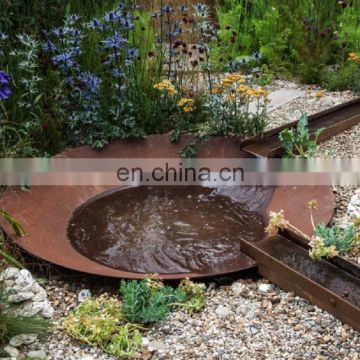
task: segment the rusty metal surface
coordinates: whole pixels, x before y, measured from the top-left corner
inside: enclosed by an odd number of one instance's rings
[[[298,259],[294,257],[294,264],[298,266],[291,266],[291,259],[296,252],[304,252],[303,256],[312,261],[308,255],[306,248],[300,246],[297,242],[293,242],[291,236],[282,234],[267,238],[257,243],[241,242],[242,249],[248,254],[258,261],[258,273],[286,291],[294,292],[297,295],[309,300],[312,304],[317,305],[352,326],[357,330],[360,330],[360,309],[359,305],[360,297],[360,277],[358,276],[360,268],[342,259],[342,266],[335,261],[322,260],[316,263],[317,270],[312,279],[308,273],[307,264],[295,263]],[[286,254],[290,257],[286,262],[282,259],[277,258],[274,254],[273,248],[278,244],[286,244],[293,244]],[[350,282],[353,286],[348,286]],[[306,243],[306,239],[302,240]]]
[[[16,240],[17,244],[32,254],[50,262],[78,271],[106,276],[141,279],[145,274],[126,272],[113,269],[95,262],[78,253],[71,245],[67,237],[67,227],[74,210],[93,197],[115,187],[97,186],[47,186],[32,187],[28,192],[13,192],[9,190],[0,200],[0,207],[4,208],[14,215],[24,226],[29,235]],[[306,212],[306,202],[314,198],[318,198],[320,210],[317,214],[317,221],[328,223],[332,216],[334,205],[334,198],[330,187],[288,187],[275,189],[272,199],[266,211],[283,209],[288,219],[306,233],[311,233],[311,225],[308,216],[298,216]],[[100,152],[86,147],[70,150],[60,156],[67,157],[90,158],[123,157],[179,157],[178,152],[190,138],[185,138],[182,143],[174,145],[169,142],[167,135],[153,135],[144,140],[130,140],[116,141]],[[239,149],[239,144],[232,139],[212,138],[198,149],[198,157],[238,157],[249,156]],[[206,277],[225,274],[256,267],[257,262],[244,253],[236,264],[226,264],[207,274],[185,274],[190,277]],[[161,277],[165,279],[178,279],[184,277],[184,274],[169,274]]]
[[[309,133],[313,136],[316,130],[323,129],[323,130],[319,137],[319,142],[324,141],[337,134],[359,123],[360,121],[360,98],[358,98],[310,116],[309,117]],[[279,138],[279,134],[283,129],[295,127],[299,121],[296,121],[271,130],[265,133],[262,138],[258,137],[249,138],[242,142],[242,149],[252,155],[259,157],[281,157],[282,153],[282,147]]]

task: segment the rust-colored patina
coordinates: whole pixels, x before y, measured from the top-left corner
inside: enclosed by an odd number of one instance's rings
[[[360,267],[353,264],[338,256],[331,259],[323,259],[319,261],[313,261],[309,256],[309,249],[308,240],[298,234],[286,230],[280,234],[274,235],[257,242],[241,241],[241,249],[259,262],[258,269],[259,274],[283,289],[309,300],[313,304],[322,308],[360,331]]]
[[[8,190],[0,200],[0,206],[16,216],[26,229],[28,236],[16,239],[16,243],[32,254],[50,262],[72,269],[83,272],[106,276],[137,279],[145,277],[143,273],[138,273],[118,270],[98,263],[80,254],[71,244],[67,236],[67,228],[75,210],[94,197],[108,190],[117,188],[106,186],[38,186],[32,188],[27,192],[15,192]],[[270,201],[265,204],[267,213],[283,209],[288,220],[305,233],[312,234],[312,228],[306,207],[306,203],[314,198],[318,199],[318,210],[315,215],[317,222],[329,223],[333,213],[334,203],[333,195],[330,187],[281,187],[274,190]],[[178,158],[179,151],[190,139],[185,137],[177,144],[170,144],[167,135],[155,135],[143,140],[117,140],[100,151],[93,150],[86,146],[70,150],[62,154],[61,157],[80,158],[143,158],[147,157],[170,158]],[[250,156],[241,150],[237,141],[233,139],[219,138],[212,138],[198,149],[197,156],[201,158],[242,158]],[[186,277],[206,277],[225,274],[256,267],[257,262],[244,253],[239,257],[235,263],[227,263],[205,273],[187,273]],[[184,277],[183,273],[159,275],[164,279],[179,279]]]

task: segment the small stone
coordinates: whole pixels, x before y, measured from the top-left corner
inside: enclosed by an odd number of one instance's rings
[[[32,299],[32,301],[37,302],[41,302],[46,300],[46,293],[45,289],[43,289],[40,285],[40,288],[38,292],[36,293]]]
[[[33,278],[31,274],[28,270],[24,269],[20,270],[16,280],[16,283],[19,285],[24,285],[33,284],[34,282]]]
[[[37,335],[33,334],[20,334],[22,335],[17,335],[11,338],[9,342],[10,345],[14,347],[19,347],[19,346],[32,344],[37,338]]]
[[[28,300],[19,311],[19,314],[25,317],[30,317],[35,315],[42,311],[44,304],[44,302],[33,302],[30,300]]]
[[[166,352],[168,349],[168,345],[160,341],[156,341],[156,340],[148,343],[148,349],[151,351],[156,351],[161,353],[162,352]]]
[[[41,311],[40,314],[41,315],[46,318],[50,318],[54,316],[54,310],[51,304],[48,300],[46,300],[42,302],[43,306]]]
[[[226,307],[222,305],[219,305],[215,310],[216,315],[220,316],[221,317],[225,317],[229,316],[232,312]]]
[[[3,350],[8,354],[9,354],[11,358],[15,358],[16,359],[19,355],[20,354],[19,350],[18,350],[14,347],[10,345],[7,345]]]
[[[0,281],[9,280],[15,279],[18,275],[20,270],[17,268],[13,267],[9,267],[0,274]]]
[[[238,282],[236,283],[235,283],[231,286],[232,290],[236,295],[240,295],[245,289],[245,285],[242,283]]]
[[[19,303],[33,298],[35,294],[33,292],[29,291],[25,291],[23,292],[19,292],[15,294],[11,295],[8,296],[8,301],[11,303]]]
[[[250,325],[250,326],[246,328],[246,332],[251,335],[254,335],[258,333],[259,331],[259,330],[256,326],[252,325]]]
[[[330,335],[326,335],[323,337],[323,341],[326,343],[329,343],[327,342],[331,341],[331,336]]]
[[[259,284],[258,287],[258,291],[262,293],[267,293],[271,291],[272,287],[272,285],[270,284]]]
[[[91,293],[89,289],[83,289],[79,292],[78,297],[78,302],[82,303],[83,302],[91,298]]]
[[[47,357],[46,352],[42,350],[38,350],[36,351],[29,351],[26,355],[28,358],[33,359],[46,359]]]

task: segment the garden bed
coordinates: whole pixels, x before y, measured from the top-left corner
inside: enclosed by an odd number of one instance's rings
[[[360,4],[354,1],[309,0],[298,2],[232,0],[206,1],[209,6],[188,0],[161,1],[70,0],[34,1],[15,1],[0,2],[0,157],[48,157],[59,153],[65,157],[174,157],[251,157],[239,147],[240,141],[298,120],[308,148],[297,155],[293,133],[288,149],[282,142],[285,155],[313,156],[317,144],[308,137],[305,114],[311,115],[352,100],[360,90],[360,30],[358,25]],[[108,353],[121,353],[130,343],[137,345],[128,352],[129,358],[135,352],[140,336],[138,322],[149,327],[142,330],[142,346],[134,358],[145,359],[205,360],[222,359],[340,359],[359,360],[360,336],[355,330],[307,301],[254,276],[256,261],[239,251],[243,258],[241,280],[238,265],[203,274],[202,269],[187,274],[196,277],[219,275],[206,283],[205,308],[202,291],[198,314],[183,289],[163,287],[154,276],[142,282],[123,282],[119,288],[118,277],[143,278],[145,273],[107,266],[78,253],[67,239],[67,228],[74,210],[110,188],[104,186],[55,188],[32,187],[29,192],[12,194],[8,188],[1,202],[7,206],[0,214],[19,236],[24,233],[21,224],[30,235],[17,240],[23,249],[53,263],[74,269],[68,270],[25,255],[24,259],[40,282],[44,274],[49,278],[43,285],[47,293],[32,281],[30,290],[22,294],[21,306],[29,303],[43,306],[47,295],[55,311],[55,328],[48,336],[22,348],[20,358],[34,350],[48,359],[115,360]],[[301,187],[301,191],[276,188],[273,194],[275,199],[266,209],[270,217],[279,215],[283,207],[290,221],[306,234],[313,234],[314,223],[305,214],[308,201],[318,194],[319,209],[314,219],[327,224],[333,209],[333,194],[329,187],[321,189]],[[360,124],[331,138],[319,146],[316,157],[356,157],[360,155]],[[348,206],[355,187],[333,187],[337,208],[331,222],[342,226],[350,222]],[[113,327],[95,326],[105,320],[97,297],[106,293],[114,297],[109,320]],[[11,261],[21,268],[14,245],[1,235],[2,264]],[[84,302],[91,293],[96,305],[84,318],[68,316]],[[301,249],[298,254],[302,261],[319,270],[326,260],[313,264],[306,250]],[[126,292],[120,289],[129,285],[140,301],[126,302]],[[275,282],[290,291],[299,291],[295,283],[286,288],[281,276],[272,274]],[[342,256],[360,265],[360,252]],[[164,279],[181,279],[185,273],[165,273]],[[115,277],[116,279],[99,278],[83,272]],[[315,303],[322,305],[332,301],[326,296]],[[195,209],[197,204],[186,200],[186,208]],[[5,314],[6,305],[0,304],[0,316]],[[32,274],[14,269],[25,278]],[[88,229],[98,221],[96,213]],[[15,284],[15,277],[4,281]],[[222,218],[214,214],[213,223]],[[3,344],[10,338],[1,337]],[[320,85],[300,85],[295,82]],[[271,215],[269,209],[280,212]],[[325,246],[325,236],[319,240]],[[95,340],[88,337],[95,333]]]

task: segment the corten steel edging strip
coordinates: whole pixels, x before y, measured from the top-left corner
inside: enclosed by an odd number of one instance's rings
[[[344,322],[349,324],[355,329],[360,331],[360,309],[326,288],[298,272],[282,262],[276,259],[252,243],[241,241],[243,251],[258,261],[258,271],[260,275],[267,279],[286,291],[293,292],[297,295],[302,297],[332,314]]]
[[[339,256],[335,256],[335,257],[327,259],[328,262],[354,276],[360,279],[360,267],[350,262]],[[292,231],[286,229],[278,233],[288,239],[307,250],[311,249],[310,248],[309,241],[300,235]]]
[[[314,138],[315,131],[321,128],[324,128],[318,139],[319,142],[322,142],[360,123],[360,98],[358,98],[318,113],[311,115],[308,120],[309,124],[309,131],[312,138]],[[279,138],[279,133],[286,128],[292,128],[297,125],[298,121],[295,121],[265,132],[262,136],[251,137],[242,141],[241,146],[242,149],[252,155],[259,157],[278,157],[282,155],[282,147]],[[346,111],[354,107],[359,109],[356,113],[346,117]],[[340,114],[345,113],[343,118],[337,118],[335,114]],[[330,124],[325,124],[330,121]]]

